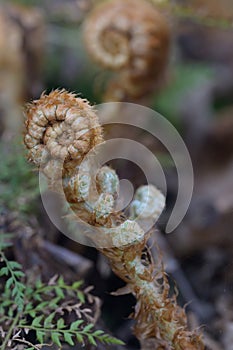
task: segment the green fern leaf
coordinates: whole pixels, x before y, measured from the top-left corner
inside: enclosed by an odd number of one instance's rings
[[[79,326],[82,324],[83,324],[84,321],[82,320],[78,320],[74,322],[73,322],[70,327],[70,330],[73,331],[79,330]]]
[[[75,335],[77,340],[79,343],[83,343],[84,342],[84,338],[83,337],[80,333],[76,333]]]
[[[37,331],[36,332],[36,336],[38,341],[42,344],[43,344],[44,340],[44,338],[46,334],[44,331],[39,330]]]
[[[93,336],[92,335],[88,335],[88,340],[90,344],[97,346],[97,344]]]
[[[61,318],[57,321],[57,327],[58,329],[62,329],[66,327],[65,322],[64,324],[64,320],[65,319]]]
[[[66,341],[69,345],[74,346],[75,344],[72,338],[72,334],[67,332],[64,333],[64,337],[65,343]]]
[[[54,311],[53,313],[51,313],[46,319],[45,317],[44,326],[45,328],[49,328],[49,327],[53,328],[54,326],[52,323],[53,319],[55,315]]]
[[[94,326],[91,322],[89,325],[88,323],[88,325],[84,327],[83,332],[86,333],[90,331]]]
[[[0,277],[4,275],[7,275],[5,276],[9,275],[10,272],[7,267],[3,267],[2,269],[1,267],[0,273]]]
[[[32,327],[38,328],[42,327],[41,322],[44,316],[45,315],[39,315],[41,316],[37,316],[36,319],[35,317],[32,323]]]
[[[61,347],[61,343],[60,340],[61,334],[57,332],[52,332],[51,334],[51,338],[54,343],[60,347]]]

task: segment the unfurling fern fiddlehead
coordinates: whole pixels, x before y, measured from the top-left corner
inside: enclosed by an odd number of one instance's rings
[[[102,239],[108,242],[99,241],[94,234],[92,239],[96,247],[108,258],[113,271],[127,283],[127,290],[135,296],[137,301],[134,316],[137,322],[134,330],[141,343],[143,348],[148,349],[147,341],[151,342],[152,349],[193,350],[203,350],[204,346],[200,336],[195,332],[188,331],[187,320],[184,310],[178,306],[175,296],[169,297],[170,287],[161,263],[160,272],[153,261],[146,244],[150,235],[141,228],[139,223],[154,218],[158,218],[164,208],[165,198],[153,185],[143,186],[138,189],[130,209],[130,216],[124,220],[122,213],[114,212],[114,207],[119,180],[115,171],[106,166],[102,167],[95,177],[88,164],[82,168],[82,162],[89,151],[94,147],[102,142],[102,134],[96,113],[87,101],[63,90],[56,91],[42,97],[28,106],[26,112],[27,119],[26,126],[25,144],[29,150],[29,160],[41,168],[47,177],[51,188],[57,191],[64,191],[67,200],[78,217],[97,228],[104,228]],[[59,167],[62,179],[63,189],[57,186]],[[93,184],[97,190],[92,192]],[[137,215],[139,221],[134,220]],[[62,165],[58,163],[62,160]]]
[[[169,45],[170,37],[168,25],[163,15],[158,11],[154,5],[145,0],[111,0],[98,4],[94,8],[86,19],[84,25],[84,40],[87,50],[92,58],[106,69],[108,69],[119,72],[118,77],[112,80],[107,88],[105,99],[115,101],[136,101],[154,90],[159,81],[164,74],[168,59]]]

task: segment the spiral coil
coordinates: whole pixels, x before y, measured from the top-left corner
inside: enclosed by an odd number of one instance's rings
[[[168,25],[163,15],[150,3],[146,0],[109,0],[98,5],[94,8],[86,19],[84,25],[84,41],[88,52],[94,60],[105,68],[120,72],[120,75],[108,84],[105,100],[122,101],[127,101],[137,100],[151,92],[155,88],[156,84],[163,74],[168,60],[169,47],[170,37]]]
[[[29,160],[41,168],[49,180],[51,186],[56,190],[57,184],[52,174],[53,170],[57,175],[57,164],[63,168],[61,172],[63,187],[67,200],[76,215],[76,220],[81,219],[99,229],[103,228],[101,236],[95,235],[91,237],[98,249],[108,258],[113,271],[127,283],[126,291],[131,292],[137,299],[134,316],[137,322],[134,328],[136,335],[143,345],[145,340],[153,340],[153,348],[181,350],[204,350],[204,346],[200,336],[197,332],[189,332],[184,310],[178,306],[175,296],[169,297],[170,287],[160,259],[156,266],[146,243],[151,234],[144,231],[140,225],[141,220],[148,220],[152,217],[158,218],[164,208],[165,202],[164,196],[152,185],[143,186],[138,189],[130,207],[130,216],[125,218],[122,213],[115,213],[115,201],[119,185],[119,179],[115,171],[107,166],[103,166],[96,174],[92,172],[91,162],[84,157],[94,146],[102,143],[102,134],[97,115],[87,101],[80,98],[63,90],[59,91],[56,90],[48,95],[43,94],[40,99],[29,105],[26,110],[26,128],[25,143],[29,151]],[[67,123],[68,130],[64,128],[63,123]],[[111,241],[111,246],[104,243]],[[137,215],[140,221],[134,220]],[[48,165],[51,170],[48,174]]]

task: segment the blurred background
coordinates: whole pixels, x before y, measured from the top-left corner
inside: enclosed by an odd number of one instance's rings
[[[132,128],[114,127],[105,130],[107,137],[129,135],[149,148],[159,159],[165,172],[168,186],[167,207],[154,234],[163,253],[166,270],[171,278],[175,280],[179,291],[179,303],[187,306],[191,327],[202,326],[207,349],[220,350],[233,350],[233,4],[231,0],[149,1],[163,17],[169,38],[160,60],[162,74],[159,76],[148,71],[143,75],[138,75],[129,67],[124,67],[116,72],[101,65],[93,58],[83,35],[83,26],[91,23],[90,16],[101,1],[93,0],[6,0],[0,0],[0,147],[1,151],[0,172],[0,232],[15,233],[14,244],[10,254],[23,265],[25,271],[35,268],[45,281],[55,274],[63,274],[68,281],[84,279],[86,285],[94,285],[94,292],[102,301],[101,316],[98,322],[105,329],[126,342],[126,348],[131,350],[140,348],[131,331],[132,321],[127,318],[133,309],[134,299],[130,296],[111,296],[111,292],[122,286],[123,282],[113,275],[106,261],[95,249],[80,245],[70,240],[58,231],[49,220],[41,202],[36,171],[26,160],[26,152],[23,145],[24,120],[23,111],[26,102],[39,98],[41,92],[63,87],[96,104],[109,100],[127,80],[128,86],[138,83],[140,87],[140,96],[135,93],[123,95],[120,99],[143,104],[159,112],[175,126],[187,145],[193,164],[195,180],[193,198],[187,214],[177,229],[171,235],[165,235],[163,231],[177,195],[177,177],[174,165],[163,146],[151,136]],[[139,168],[129,162],[116,160],[112,164],[121,178],[127,178],[137,187],[146,181]],[[158,63],[150,58],[148,67],[153,70]],[[119,73],[120,78],[115,84],[114,80]],[[120,345],[112,348],[121,349]]]

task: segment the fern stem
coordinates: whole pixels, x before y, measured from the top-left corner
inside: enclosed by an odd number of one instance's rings
[[[15,316],[13,321],[8,331],[1,347],[1,350],[6,350],[7,348],[8,341],[12,338],[12,336],[13,332],[19,321],[21,314],[19,311],[16,316]]]
[[[34,344],[31,344],[31,343],[27,341],[22,339],[16,338],[15,341],[21,343],[22,343],[34,348],[34,349],[39,350],[42,348],[40,346],[40,348]],[[44,344],[42,345],[46,345],[48,344]],[[49,347],[49,344],[48,345]],[[50,345],[51,347],[51,344]]]

